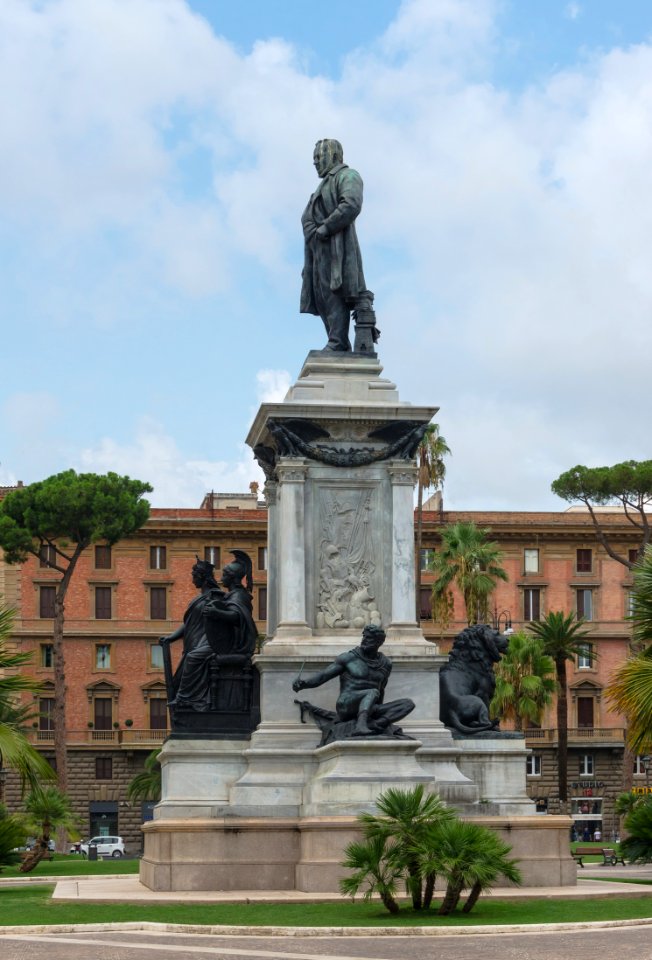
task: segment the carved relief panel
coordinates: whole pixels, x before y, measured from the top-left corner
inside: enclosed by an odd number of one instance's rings
[[[376,487],[356,488],[343,488],[339,486],[321,486],[317,492],[317,527],[315,541],[317,569],[316,611],[315,624],[318,629],[361,629],[368,624],[381,624],[379,595],[381,563],[379,535],[372,519],[378,516],[377,500],[378,492]]]

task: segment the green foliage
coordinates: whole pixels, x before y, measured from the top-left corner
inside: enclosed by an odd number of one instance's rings
[[[149,484],[111,473],[105,475],[78,474],[73,470],[69,470],[13,491],[0,502],[0,543],[8,563],[24,562],[29,553],[38,555],[41,545],[50,544],[56,549],[55,568],[64,571],[71,558],[65,549],[70,541],[82,549],[99,539],[111,544],[142,526],[149,514],[149,503],[140,498],[152,489]]]
[[[647,647],[643,652],[630,658],[616,670],[607,688],[607,697],[617,710],[626,716],[628,722],[627,743],[634,752],[641,754],[652,751],[652,549],[648,548],[642,560],[635,566],[633,594],[633,632],[635,640]]]
[[[55,786],[48,786],[31,791],[25,801],[25,811],[27,828],[37,837],[37,842],[30,854],[26,856],[21,867],[21,872],[30,872],[48,853],[48,844],[54,833],[59,830],[64,830],[71,836],[77,836],[77,819],[72,810],[70,798]]]
[[[127,800],[132,801],[159,801],[161,797],[161,769],[159,759],[160,749],[156,749],[149,754],[145,760],[143,771],[135,776],[130,783],[127,792]]]
[[[551,703],[556,687],[554,676],[555,666],[552,658],[544,652],[542,640],[518,631],[510,636],[508,649],[495,668],[496,688],[491,704],[491,715],[514,719],[515,729],[519,731],[523,729],[523,721],[538,723],[544,708]]]
[[[455,814],[438,796],[425,793],[424,786],[420,784],[409,790],[390,788],[377,799],[376,804],[379,814],[361,814],[359,820],[363,824],[365,837],[370,838],[381,836],[387,841],[393,841],[392,853],[405,879],[407,892],[411,895],[414,910],[429,906],[434,888],[435,876],[431,870],[424,868],[424,861],[429,858],[429,851],[432,844],[433,829],[440,823],[453,819]]]
[[[440,915],[447,916],[457,908],[463,890],[469,887],[471,892],[464,907],[464,912],[470,912],[482,892],[489,889],[501,875],[516,884],[521,884],[521,874],[517,867],[517,861],[507,856],[511,848],[488,828],[459,820],[455,820],[442,825],[437,834],[437,845],[433,852],[433,857],[439,873],[445,876],[447,885],[445,894],[439,910]]]
[[[630,460],[612,466],[589,468],[582,465],[578,465],[562,474],[552,483],[551,488],[554,493],[569,502],[581,501],[587,504],[607,505],[619,502],[624,506],[638,511],[647,504],[652,503],[652,460],[638,462]]]
[[[652,798],[648,797],[637,803],[627,816],[624,825],[629,835],[626,839],[622,841],[620,847],[622,855],[631,862],[643,861],[643,862],[652,860]]]
[[[491,831],[483,827],[463,822],[436,795],[426,795],[422,784],[410,790],[389,789],[377,799],[378,814],[363,814],[358,817],[363,829],[364,839],[347,847],[344,865],[355,872],[340,883],[342,892],[353,897],[364,887],[364,898],[370,899],[376,892],[391,913],[399,912],[395,898],[397,885],[403,881],[417,912],[430,907],[437,875],[446,877],[447,891],[439,914],[446,915],[456,909],[463,887],[471,887],[471,893],[464,909],[470,911],[483,891],[489,889],[500,875],[516,883],[521,883],[516,861],[508,858],[510,847]]]
[[[350,843],[347,847],[342,865],[354,872],[340,880],[340,891],[353,899],[362,888],[364,900],[371,900],[376,893],[390,913],[398,913],[399,906],[396,900],[397,885],[402,878],[403,871],[396,858],[395,845],[385,836],[379,834],[367,837],[362,841]]]
[[[23,790],[28,783],[32,788],[38,785],[40,779],[51,780],[55,776],[52,768],[36,749],[31,746],[26,735],[25,724],[34,715],[30,708],[19,703],[16,696],[23,691],[37,693],[41,687],[34,679],[23,674],[7,672],[30,663],[31,654],[10,652],[9,645],[13,624],[13,611],[0,604],[0,770],[5,766],[12,768],[20,775]]]
[[[417,449],[418,483],[423,490],[433,487],[438,490],[443,484],[446,472],[444,457],[450,455],[451,451],[444,437],[439,434],[439,424],[431,423],[427,427],[423,437]]]
[[[498,579],[505,581],[509,578],[501,565],[502,555],[497,543],[488,540],[489,529],[478,528],[473,522],[460,522],[444,528],[441,534],[441,548],[434,555],[431,566],[437,577],[433,587],[433,598],[435,605],[449,590],[454,582],[463,596],[468,624],[486,621],[489,597],[494,590]]]
[[[541,641],[544,653],[552,658],[555,664],[557,684],[557,701],[556,705],[558,738],[558,763],[559,799],[563,802],[567,801],[568,787],[568,714],[566,662],[575,658],[585,649],[584,640],[589,634],[583,627],[583,619],[577,620],[573,614],[566,614],[562,611],[550,611],[543,620],[529,623],[530,633]]]
[[[529,624],[529,632],[542,643],[544,653],[552,658],[556,665],[562,663],[573,660],[585,650],[585,638],[589,635],[589,631],[583,629],[584,619],[577,619],[573,613],[567,615],[562,611],[551,611],[540,621],[534,621]]]
[[[621,817],[629,815],[635,807],[639,805],[644,800],[642,796],[631,791],[627,791],[620,794],[616,799],[614,805],[614,809],[616,814]]]
[[[632,561],[613,546],[609,536],[609,530],[601,523],[600,514],[595,512],[594,506],[621,504],[633,528],[640,532],[639,555],[649,542],[652,535],[647,509],[652,502],[652,460],[638,462],[631,460],[609,467],[589,468],[579,465],[564,473],[552,483],[552,491],[566,501],[584,503],[589,511],[599,541],[611,557],[629,568],[633,566]]]
[[[16,815],[5,815],[0,817],[0,873],[3,867],[13,865],[21,861],[21,854],[14,849],[24,845],[28,835],[28,831],[22,818]]]

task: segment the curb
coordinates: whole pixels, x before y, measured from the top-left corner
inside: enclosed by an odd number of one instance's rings
[[[620,928],[639,926],[652,926],[652,917],[648,918],[571,923],[488,925],[453,927],[440,927],[428,926],[404,928],[388,927],[329,927],[223,926],[163,923],[150,921],[115,923],[44,925],[0,927],[0,938],[18,935],[135,931],[154,933],[168,933],[231,937],[265,937],[280,936],[288,938],[346,937],[433,937],[490,935],[516,933],[537,933]]]

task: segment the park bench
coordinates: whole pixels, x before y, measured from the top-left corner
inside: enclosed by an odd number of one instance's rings
[[[615,865],[618,863],[625,865],[624,859],[617,852],[614,848],[606,848],[598,846],[584,845],[578,845],[572,854],[575,860],[579,863],[580,867],[584,868],[583,858],[589,856],[602,856],[603,860],[603,865]]]
[[[623,857],[613,848],[602,848],[603,862],[606,864],[617,865],[617,863],[625,864]]]

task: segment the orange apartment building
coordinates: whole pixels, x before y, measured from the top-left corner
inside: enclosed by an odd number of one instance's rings
[[[80,559],[66,602],[65,644],[70,792],[85,835],[120,833],[133,854],[141,849],[140,823],[152,815],[148,805],[130,805],[125,797],[128,783],[141,769],[148,753],[163,742],[168,729],[160,638],[177,627],[194,592],[189,573],[196,556],[212,560],[218,570],[230,559],[231,548],[245,549],[252,557],[254,568],[254,614],[263,640],[266,627],[267,510],[256,494],[208,494],[199,509],[154,509],[142,530],[109,549],[98,543]],[[528,622],[556,609],[582,611],[590,631],[585,655],[569,667],[569,775],[572,810],[580,834],[599,825],[605,837],[619,830],[612,803],[621,790],[624,726],[622,718],[611,711],[602,692],[615,666],[627,656],[629,630],[626,620],[631,582],[628,569],[608,558],[595,539],[589,515],[581,510],[540,513],[512,512],[457,512],[426,508],[423,527],[422,628],[444,653],[465,623],[461,598],[456,596],[454,619],[442,635],[430,612],[428,552],[437,549],[441,526],[466,519],[488,528],[502,550],[510,581],[497,585],[494,616],[501,629],[527,627]],[[33,672],[44,685],[35,707],[39,713],[30,736],[45,755],[52,758],[51,689],[52,680],[51,651],[53,586],[58,574],[33,559],[18,568],[0,564],[0,597],[17,610],[15,643],[33,654]],[[557,810],[555,710],[550,708],[538,729],[527,730],[529,791],[541,812]],[[616,512],[604,516],[621,549],[636,549],[631,526]],[[4,785],[5,798],[11,807],[19,805],[18,784],[10,773]],[[637,761],[635,783],[645,785],[648,777],[641,761]],[[179,658],[181,642],[173,646],[173,657]]]

